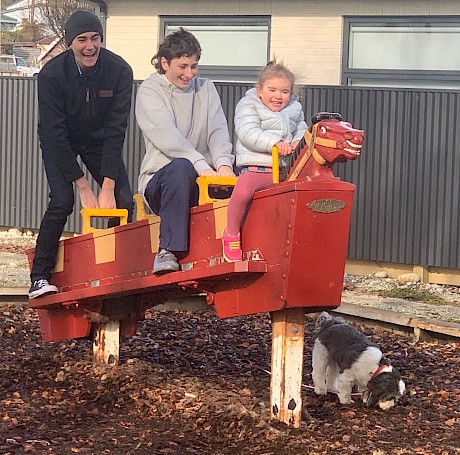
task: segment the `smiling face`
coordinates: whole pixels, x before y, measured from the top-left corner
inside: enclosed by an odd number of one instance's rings
[[[96,64],[99,56],[102,41],[99,32],[87,32],[79,35],[73,40],[70,46],[83,73],[90,71]]]
[[[292,91],[292,84],[286,77],[274,77],[269,79],[268,79],[261,85],[257,85],[256,88],[257,94],[265,106],[275,113],[283,109],[288,103],[290,99]]]
[[[161,57],[161,65],[164,71],[165,76],[172,84],[181,89],[187,88],[190,82],[198,73],[198,68],[199,58],[196,54],[191,56],[182,56],[178,58],[173,58],[169,63],[165,57]]]

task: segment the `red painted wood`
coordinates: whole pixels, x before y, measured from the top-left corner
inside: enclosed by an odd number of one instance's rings
[[[168,297],[184,297],[202,292],[210,293],[219,317],[224,318],[279,310],[284,308],[305,307],[309,311],[338,307],[340,302],[348,239],[354,185],[339,181],[309,182],[304,180],[278,184],[273,188],[259,192],[254,199],[242,232],[243,251],[250,260],[227,264],[222,258],[221,239],[217,237],[212,204],[193,208],[191,216],[191,244],[189,254],[179,261],[187,270],[156,277],[151,273],[155,254],[151,252],[149,224],[146,220],[115,228],[115,256],[115,261],[96,265],[95,246],[92,233],[64,241],[64,270],[54,274],[54,282],[63,292],[29,301],[30,308],[38,308],[43,339],[50,340],[88,336],[90,325],[87,318],[87,311],[98,312],[105,305],[128,300],[141,308],[138,313],[141,317],[145,308],[161,303]],[[329,213],[312,210],[307,204],[331,199],[344,205],[341,210]],[[135,333],[135,327],[132,321],[125,323],[126,334]],[[29,259],[34,258],[32,249]],[[84,306],[78,308],[76,302]]]

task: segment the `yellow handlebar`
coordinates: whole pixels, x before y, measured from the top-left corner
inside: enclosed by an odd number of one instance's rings
[[[199,205],[203,205],[215,201],[215,199],[212,199],[209,195],[209,186],[232,187],[236,185],[237,177],[204,176],[199,176],[196,181],[199,187]],[[279,183],[279,157],[278,148],[275,146],[273,146],[272,151],[272,165],[273,183]]]
[[[147,213],[145,209],[144,199],[142,198],[141,194],[135,194],[133,197],[135,203],[136,209],[136,221],[145,220],[143,219],[148,219],[149,215]]]
[[[279,183],[279,157],[278,148],[277,146],[273,146],[272,151],[272,170],[273,182],[274,184]]]
[[[212,199],[209,195],[209,186],[218,186],[223,188],[234,187],[237,181],[237,177],[231,177],[209,176],[199,176],[196,180],[199,187],[199,205],[203,205],[215,201],[215,199]]]
[[[80,211],[82,218],[82,234],[86,234],[95,231],[96,229],[91,227],[91,217],[106,218],[120,218],[120,225],[124,225],[127,224],[128,217],[128,213],[127,209],[111,209],[89,208],[84,208]]]

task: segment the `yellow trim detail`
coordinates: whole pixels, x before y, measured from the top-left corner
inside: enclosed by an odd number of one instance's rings
[[[322,165],[326,164],[326,160],[322,157],[316,149],[317,148],[314,148],[312,154],[313,158],[321,165]]]
[[[158,252],[159,248],[159,243],[160,221],[160,217],[156,216],[153,217],[149,216],[150,243],[151,250],[152,254]]]
[[[229,241],[228,244],[229,248],[232,249],[239,249],[241,244],[241,242],[239,241]]]
[[[322,138],[316,137],[315,140],[315,144],[322,146],[323,146],[334,149],[337,148],[337,141],[329,139]]]
[[[227,213],[228,199],[224,200],[214,201],[213,204],[213,210],[215,229],[215,233],[216,239],[221,239],[223,230],[227,227]]]
[[[93,237],[95,252],[95,263],[100,264],[115,261],[116,254],[115,249],[115,237],[114,228],[108,228],[110,229],[98,230],[93,231]]]
[[[63,241],[60,241],[54,269],[54,273],[61,272],[64,270],[64,250],[65,246]]]

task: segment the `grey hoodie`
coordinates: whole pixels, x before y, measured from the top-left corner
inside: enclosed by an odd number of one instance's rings
[[[176,158],[186,158],[191,162],[199,176],[204,170],[212,168],[216,170],[223,165],[233,167],[234,157],[229,137],[228,127],[219,96],[214,85],[210,80],[202,78],[193,78],[187,89],[183,90],[170,83],[164,75],[154,73],[141,84],[137,95],[135,112],[138,123],[143,133],[146,147],[146,153],[141,165],[138,187],[138,191],[143,195],[146,187],[153,174]]]

